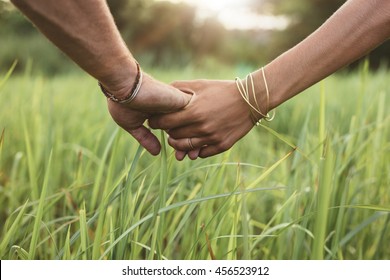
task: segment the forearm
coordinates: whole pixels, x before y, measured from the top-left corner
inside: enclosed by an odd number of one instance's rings
[[[42,33],[73,60],[83,69],[113,91],[120,95],[122,89],[127,89],[136,75],[136,67],[132,57],[121,37],[105,1],[103,0],[68,0],[64,1],[48,0],[12,0],[13,4],[19,8],[34,24]]]
[[[287,52],[277,58],[266,66],[266,71],[271,95],[270,104],[270,108],[274,108],[295,95],[343,67],[358,59],[390,37],[390,1],[386,0],[350,0],[316,31],[299,44]],[[254,74],[260,79],[261,74],[258,72]]]

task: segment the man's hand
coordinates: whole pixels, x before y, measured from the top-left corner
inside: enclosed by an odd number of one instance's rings
[[[140,92],[134,100],[128,104],[121,104],[108,100],[108,109],[115,122],[130,134],[149,152],[153,155],[159,154],[161,146],[156,136],[147,128],[143,125],[146,119],[147,119],[154,114],[159,113],[158,114],[178,111],[187,105],[191,98],[191,95],[184,93],[173,87],[155,80],[146,74],[144,74],[144,78],[142,83]]]
[[[84,70],[103,84],[106,89],[117,97],[122,97],[130,91],[137,73],[134,59],[121,37],[105,0],[86,0],[80,1],[76,0],[60,1],[34,0],[11,0],[15,5],[27,16],[42,33]],[[151,114],[177,111],[188,103],[190,96],[183,93],[172,87],[157,81],[145,75],[140,91],[137,96],[130,104],[123,105],[108,101],[108,108],[115,122],[132,135],[151,153],[155,155],[160,152],[160,145],[157,139],[143,124],[146,118]]]

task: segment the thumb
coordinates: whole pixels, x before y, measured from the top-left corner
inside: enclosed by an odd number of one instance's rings
[[[178,111],[187,105],[191,99],[192,94],[188,92],[184,92],[170,85],[161,82],[152,78],[148,75],[145,74],[145,77],[140,91],[136,98],[128,106],[134,108],[132,109],[141,110],[145,112],[152,112],[165,113]]]
[[[196,94],[194,90],[192,88],[190,83],[194,81],[175,81],[170,84],[170,87],[174,89],[173,93],[173,97],[176,99],[174,105],[170,111],[173,112],[182,109],[188,105],[195,94]]]
[[[157,137],[148,129],[144,126],[142,126],[135,129],[130,130],[126,130],[151,154],[154,155],[158,155],[161,149],[161,146],[159,141]]]
[[[171,107],[165,112],[173,112],[178,111],[182,109],[187,106],[190,102],[195,93],[195,92],[187,87],[177,87],[169,86],[171,89],[171,94],[169,102],[166,104],[170,103]]]
[[[196,80],[191,80],[187,81],[175,81],[170,84],[173,87],[179,90],[187,95],[186,98],[186,102],[185,106],[189,104],[192,98],[200,88],[199,82]]]

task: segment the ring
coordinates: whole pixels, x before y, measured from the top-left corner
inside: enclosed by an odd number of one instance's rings
[[[190,150],[194,150],[195,148],[192,143],[192,142],[191,138],[188,138],[188,144],[190,148]]]

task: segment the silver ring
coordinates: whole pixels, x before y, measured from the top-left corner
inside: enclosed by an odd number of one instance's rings
[[[188,144],[190,148],[190,150],[194,150],[195,148],[192,143],[192,142],[191,138],[188,138]]]

